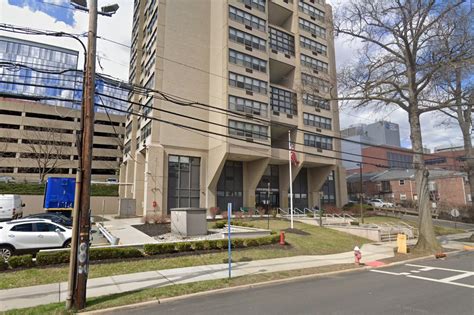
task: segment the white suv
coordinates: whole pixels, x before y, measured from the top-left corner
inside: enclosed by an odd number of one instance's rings
[[[54,248],[69,247],[72,236],[72,230],[46,219],[23,219],[0,223],[0,257],[7,261],[13,253],[28,252],[34,252],[40,249]]]

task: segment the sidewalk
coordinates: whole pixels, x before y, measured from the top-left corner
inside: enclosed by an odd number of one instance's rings
[[[152,271],[121,275],[90,279],[88,283],[87,297],[95,297],[144,289],[153,288],[185,283],[209,280],[223,279],[228,277],[228,264],[208,265]],[[336,264],[353,263],[354,259],[352,251],[343,253],[328,255],[298,256],[236,263],[232,264],[232,277],[256,274],[326,266]],[[0,311],[18,308],[23,308],[52,303],[65,301],[67,294],[67,282],[4,290],[0,290]],[[368,262],[393,257],[393,247],[389,245],[377,245],[367,244],[362,246],[363,262]]]

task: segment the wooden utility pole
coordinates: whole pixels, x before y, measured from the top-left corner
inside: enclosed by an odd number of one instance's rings
[[[74,309],[80,310],[86,307],[86,291],[88,274],[89,256],[90,228],[90,202],[91,176],[94,124],[95,83],[95,68],[96,48],[97,26],[97,17],[98,13],[97,6],[97,0],[90,0],[89,13],[89,20],[88,43],[87,60],[86,64],[82,114],[82,121],[83,127],[81,155],[82,157],[82,177],[78,209],[79,229],[77,255],[77,269],[74,293],[72,303]]]

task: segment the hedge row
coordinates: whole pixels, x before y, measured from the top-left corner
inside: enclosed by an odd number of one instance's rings
[[[231,221],[231,225],[237,226],[248,227],[254,227],[254,225],[253,224],[239,221]],[[215,228],[219,229],[224,228],[227,223],[227,221],[217,221],[216,223],[215,221],[214,228]]]
[[[111,259],[126,258],[135,258],[144,257],[143,253],[137,248],[91,248],[89,252],[89,261],[98,261]],[[38,253],[36,257],[37,264],[42,266],[47,265],[69,263],[70,258],[70,254],[69,250],[65,251],[43,252]]]
[[[228,239],[219,239],[217,240],[208,240],[192,242],[169,243],[155,244],[144,244],[144,250],[145,254],[150,255],[166,254],[180,252],[202,250],[225,249],[228,245]],[[274,244],[279,241],[279,235],[272,235],[258,238],[238,239],[232,239],[231,244],[232,248],[242,248],[251,247]]]
[[[221,249],[227,248],[228,244],[228,239],[221,239],[217,240],[208,240],[193,242],[165,243],[159,244],[144,244],[144,253],[136,248],[91,248],[89,257],[90,261],[98,261],[112,259],[140,258],[146,255],[154,255],[204,250]],[[0,270],[14,269],[19,268],[27,268],[37,266],[43,266],[69,263],[70,257],[70,250],[60,250],[62,251],[39,252],[36,256],[36,262],[33,261],[33,255],[11,256],[7,264],[0,260]],[[278,235],[265,236],[265,237],[245,239],[232,239],[232,248],[241,248],[268,245],[276,243],[280,240]]]

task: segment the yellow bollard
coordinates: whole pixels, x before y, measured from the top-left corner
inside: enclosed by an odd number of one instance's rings
[[[407,238],[405,234],[397,234],[397,246],[398,248],[397,252],[400,253],[407,254]]]

